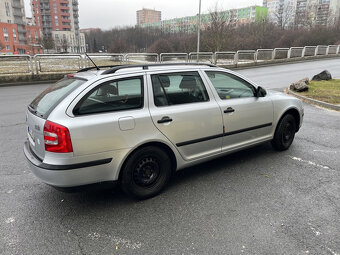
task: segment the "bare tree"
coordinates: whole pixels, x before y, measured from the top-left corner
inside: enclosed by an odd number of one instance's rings
[[[66,52],[68,51],[69,43],[67,39],[65,38],[63,38],[61,42],[62,53],[63,52],[67,53]]]
[[[40,39],[40,43],[47,52],[48,54],[49,50],[56,48],[55,47],[55,43],[52,37],[53,36],[45,36]]]
[[[283,30],[288,28],[292,26],[294,23],[295,10],[294,6],[289,3],[291,2],[281,1],[280,2],[278,11],[273,13],[275,18],[275,24],[280,28]]]
[[[227,11],[221,11],[216,4],[214,9],[209,11],[209,17],[210,21],[206,26],[202,35],[202,41],[203,47],[207,48],[208,50],[216,52],[217,51],[221,51],[223,46],[225,45],[228,37],[228,34],[232,28],[234,19],[233,14],[233,10]]]

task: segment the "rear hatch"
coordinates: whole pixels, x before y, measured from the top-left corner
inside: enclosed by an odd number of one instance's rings
[[[36,97],[28,107],[27,116],[27,127],[28,139],[30,143],[30,147],[36,156],[43,160],[45,156],[44,129],[45,123],[49,115],[57,105],[61,103],[70,93],[82,84],[86,82],[86,80],[73,78],[64,78],[51,86],[44,91],[37,97]]]

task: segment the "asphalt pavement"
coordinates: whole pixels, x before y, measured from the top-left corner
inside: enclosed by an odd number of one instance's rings
[[[23,143],[26,137],[25,115],[26,105],[48,85],[29,85],[25,86],[0,87],[0,254],[180,254],[326,254],[335,255],[340,253],[340,113],[305,104],[305,117],[303,125],[290,149],[284,152],[275,152],[268,143],[178,172],[164,192],[158,196],[144,201],[135,201],[128,198],[118,190],[103,190],[74,193],[62,193],[44,184],[31,174],[22,151]],[[340,78],[340,58],[310,62],[237,70],[266,88],[281,90],[291,82],[327,69],[336,77]]]

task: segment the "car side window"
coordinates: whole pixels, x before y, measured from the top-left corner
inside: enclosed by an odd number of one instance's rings
[[[159,107],[164,106],[192,103],[209,101],[209,97],[207,93],[206,89],[200,76],[198,72],[182,72],[180,73],[175,73],[157,74],[151,75],[154,99],[155,105]]]
[[[115,80],[106,82],[98,86],[92,90],[86,95],[80,101],[76,106],[73,112],[76,115],[80,115],[106,112],[128,110],[142,108],[143,106],[143,77],[134,77],[129,79]]]
[[[206,71],[206,73],[213,85],[217,92],[219,96],[222,100],[237,98],[254,97],[255,95],[255,88],[250,84],[241,78],[229,73],[210,71]]]

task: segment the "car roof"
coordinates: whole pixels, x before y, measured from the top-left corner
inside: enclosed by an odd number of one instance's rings
[[[99,70],[92,70],[98,67],[92,67],[79,70],[78,72],[74,74],[74,77],[79,78],[88,79],[88,80],[96,77],[101,76],[101,79],[104,75],[115,74],[129,74],[136,73],[144,71],[144,72],[157,71],[163,71],[180,70],[178,69],[187,70],[195,70],[203,68],[219,68],[219,67],[211,64],[199,63],[170,63],[166,64],[154,64],[132,65],[124,65],[112,66],[108,69],[101,70],[99,65]],[[103,67],[107,68],[108,66]]]

